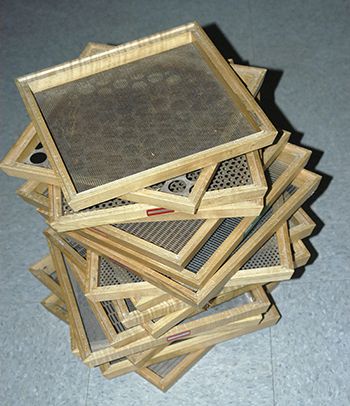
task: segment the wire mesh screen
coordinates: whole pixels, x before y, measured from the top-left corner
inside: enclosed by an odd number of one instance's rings
[[[237,296],[232,299],[212,307],[202,312],[196,314],[184,320],[179,324],[181,324],[197,320],[223,312],[229,310],[254,302],[251,293],[248,292]]]
[[[105,257],[101,257],[100,262],[98,276],[98,286],[103,286],[118,285],[129,283],[136,283],[141,282],[144,280],[138,276],[116,262],[111,260],[106,259]]]
[[[181,356],[179,356],[159,363],[151,365],[147,368],[149,369],[158,375],[159,377],[164,378],[170,373],[186,358],[187,354]]]
[[[70,267],[63,255],[65,265],[67,272],[74,294],[76,302],[81,318],[84,328],[91,350],[95,351],[108,346],[108,341],[95,316],[91,309],[85,296],[76,280]]]
[[[86,255],[87,253],[86,248],[79,243],[77,241],[70,237],[65,236],[64,239],[79,255],[86,259]]]
[[[178,221],[164,221],[152,223],[133,223],[115,224],[114,227],[129,233],[137,237],[175,253],[179,253],[184,246],[185,246],[198,230],[205,220],[180,220]]]
[[[183,46],[49,89],[36,93],[35,97],[74,185],[79,192],[116,180],[218,145],[242,138],[256,131],[233,101],[194,45],[188,44]]]
[[[289,166],[285,163],[276,159],[265,172],[265,176],[268,184],[270,186],[279,178],[288,167]]]
[[[217,228],[212,234],[206,242],[193,257],[187,265],[186,269],[196,274],[215,252],[226,239],[234,230],[241,222],[242,218],[225,218]]]

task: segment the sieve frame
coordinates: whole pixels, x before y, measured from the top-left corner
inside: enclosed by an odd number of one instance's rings
[[[147,281],[172,295],[181,299],[192,305],[203,306],[221,290],[222,288],[244,264],[276,231],[280,226],[292,216],[313,193],[316,189],[321,179],[319,175],[303,169],[291,183],[296,189],[295,193],[284,202],[280,206],[269,219],[235,254],[235,255],[225,262],[205,284],[196,290],[175,281],[163,275],[126,254],[127,250],[124,251],[108,248],[100,241],[92,240],[90,236],[85,235],[82,233],[71,233],[73,238],[84,241],[84,245],[130,268],[135,273],[139,275]],[[274,281],[275,275],[270,275],[270,281]],[[130,250],[131,256],[134,251]],[[97,296],[95,300],[99,300]]]
[[[48,312],[52,314],[60,320],[64,322],[69,325],[68,313],[65,309],[65,304],[64,300],[60,298],[56,295],[53,293],[51,293],[40,302],[40,303]]]
[[[205,232],[198,231],[179,253],[175,254],[150,242],[110,225],[89,229],[80,230],[85,234],[96,240],[104,244],[108,243],[117,250],[125,251],[131,256],[137,258],[140,262],[153,268],[153,269],[166,276],[195,288],[202,286],[213,274],[239,243],[242,238],[243,234],[255,217],[250,216],[242,219],[240,223],[196,274],[186,269],[186,266],[221,223],[223,219],[210,223],[208,219],[206,223],[208,225]],[[298,146],[288,143],[274,162],[278,163],[280,162],[287,167],[282,174],[276,179],[266,196],[266,206],[272,205],[287,186],[298,174],[306,164],[310,156],[310,151]]]
[[[142,339],[134,341],[124,346],[118,346],[118,348],[111,346],[105,348],[94,352],[88,351],[82,352],[80,340],[84,337],[85,330],[77,329],[77,324],[79,328],[79,322],[80,316],[78,311],[76,311],[74,315],[69,317],[73,324],[73,327],[76,331],[77,344],[79,348],[80,355],[85,363],[90,366],[97,366],[101,361],[110,359],[110,360],[134,354],[138,352],[145,351],[159,346],[163,347],[167,343],[165,339],[155,339],[150,337],[146,337]],[[71,311],[70,303],[71,299],[71,292],[65,290],[66,296],[66,303],[68,300],[68,313],[72,312]],[[198,326],[196,334],[200,334],[203,326]],[[261,319],[261,315],[253,320],[255,321]],[[60,252],[58,248],[54,246],[54,251],[57,250]],[[211,326],[208,319],[206,325]],[[203,324],[196,322],[190,322],[193,324]],[[58,273],[60,277],[60,270],[59,270]],[[66,283],[66,282],[63,278],[63,282]]]
[[[68,248],[58,244],[56,239],[51,238],[52,234],[50,230],[46,230],[45,234],[47,238],[52,258],[56,269],[60,284],[64,293],[66,302],[68,307],[68,312],[75,326],[77,343],[82,358],[89,357],[94,351],[91,349],[89,341],[85,331],[84,324],[80,316],[79,308],[76,302],[75,295],[71,283],[69,279],[64,260],[65,259],[70,267],[73,275],[83,293],[85,292],[86,261],[85,268],[81,267],[69,259],[70,256],[65,255]],[[88,303],[108,342],[107,349],[109,346],[119,348],[125,346],[130,343],[138,340],[148,335],[144,329],[140,326],[125,330],[117,333],[112,323],[108,317],[101,303],[90,303],[87,298]],[[104,351],[105,347],[100,350]]]
[[[37,279],[57,297],[62,300],[64,299],[64,295],[58,281],[54,279],[51,275],[56,272],[52,259],[51,254],[47,254],[35,263],[30,266],[28,270],[33,276]]]
[[[101,53],[69,62],[18,78],[16,84],[29,114],[38,132],[38,136],[44,146],[54,170],[60,177],[64,195],[72,208],[76,211],[121,195],[127,192],[134,191],[157,182],[227,159],[271,144],[277,132],[272,124],[206,35],[200,26],[196,23],[190,23],[164,32],[122,45]],[[257,131],[243,138],[160,165],[133,175],[78,193],[66,168],[39,108],[34,96],[36,92],[66,83],[133,61],[170,49],[189,43],[193,43],[198,46],[204,59],[229,91],[229,96],[240,102],[241,112]]]
[[[49,198],[45,194],[48,188],[46,184],[36,181],[30,180],[26,182],[16,190],[16,194],[24,200],[24,201],[37,208],[48,212],[49,206]]]
[[[216,332],[191,338],[181,341],[176,342],[170,346],[165,347],[148,361],[147,361],[146,366],[155,363],[161,362],[173,357],[187,354],[190,352],[201,350],[231,339],[265,328],[270,327],[277,323],[281,319],[277,309],[273,304],[265,315],[263,319],[256,317],[249,318],[244,321],[240,322],[231,323],[224,328],[220,328]],[[106,363],[100,367],[104,376],[109,379],[119,376],[119,372],[113,364]]]

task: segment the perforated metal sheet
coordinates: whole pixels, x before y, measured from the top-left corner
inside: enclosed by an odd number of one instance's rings
[[[179,253],[181,249],[185,246],[198,230],[205,220],[182,220],[180,221],[166,221],[150,223],[134,223],[116,224],[113,226],[142,239],[175,253]]]
[[[101,286],[119,285],[129,283],[135,283],[142,282],[143,279],[117,263],[104,257],[101,257],[100,262],[98,276],[99,278],[98,285]]]
[[[225,218],[217,228],[212,234],[206,242],[193,257],[187,265],[186,269],[196,274],[226,239],[241,222],[242,218]]]
[[[81,213],[111,208],[116,207],[124,206],[136,203],[122,199],[116,198],[100,203],[81,210],[79,212]],[[67,215],[75,213],[74,212],[67,202],[63,195],[62,196],[62,209],[63,215]]]
[[[220,163],[216,172],[211,182],[208,187],[207,191],[220,190],[224,189],[231,188],[248,185],[252,183],[251,175],[249,167],[247,160],[246,155],[243,155],[224,161]]]
[[[147,188],[150,189],[167,193],[179,195],[184,196],[188,196],[191,192],[194,185],[198,179],[201,170],[197,170],[165,181],[164,182],[160,182]]]
[[[101,302],[101,304],[104,309],[116,332],[116,333],[120,333],[126,330],[124,326],[120,321],[117,314],[114,306],[112,302],[110,301],[105,301]]]
[[[251,269],[255,269],[268,267],[277,266],[281,263],[276,235],[274,235],[257,251],[255,255],[253,255],[249,261],[247,261],[241,269],[244,270]]]
[[[95,351],[108,346],[108,341],[95,316],[90,307],[86,298],[84,294],[81,290],[79,285],[75,279],[72,271],[67,261],[64,258],[64,261],[68,276],[74,293],[75,299],[77,304],[84,328],[91,350]]]
[[[170,373],[186,358],[187,354],[180,356],[149,366],[148,369],[149,369],[155,373],[160,377],[163,378],[167,376]]]
[[[181,324],[201,319],[210,316],[245,305],[253,302],[253,296],[248,292],[234,298],[230,300],[213,307],[211,307],[204,311],[194,315],[184,320],[179,324]]]
[[[36,93],[35,97],[77,191],[80,192],[183,157],[224,143],[242,138],[256,131],[228,96],[225,90],[193,44],[189,44],[62,85]]]
[[[81,256],[86,259],[86,254],[87,252],[85,247],[84,247],[79,243],[75,240],[70,237],[64,236],[63,239]]]
[[[50,168],[49,162],[45,151],[42,144],[40,142],[24,161],[24,163],[28,164],[42,167],[46,168]]]

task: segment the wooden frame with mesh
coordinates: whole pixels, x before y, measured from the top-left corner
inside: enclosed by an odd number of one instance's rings
[[[206,220],[202,226],[207,232],[192,232],[190,226],[195,227],[198,222],[188,220],[147,224],[137,222],[109,225],[93,228],[83,229],[78,232],[87,235],[93,239],[102,243],[114,244],[116,249],[123,250],[133,257],[137,257],[142,262],[171,277],[186,277],[186,266],[216,230],[220,231],[224,219]],[[280,155],[267,170],[267,175],[274,178],[267,195],[265,204],[270,205],[275,201],[282,191],[297,175],[305,165],[310,155],[310,151],[291,144],[287,144]],[[248,217],[244,219],[239,218],[224,220],[223,228],[229,222],[235,221],[239,223],[233,230],[232,237],[223,244],[212,260],[211,269],[215,267],[215,262],[222,255],[227,255],[228,250],[235,247],[231,244],[240,236],[252,219]],[[196,287],[200,275],[194,277],[192,272],[186,282]]]
[[[169,260],[175,256],[172,252],[166,259],[161,258],[160,252],[164,254],[164,249],[157,250],[155,246],[138,238],[131,238],[125,241],[130,236],[122,230],[112,231],[106,236],[97,229],[89,229],[83,230],[78,233],[69,233],[76,239],[82,241],[88,246],[96,243],[98,248],[103,246],[104,251],[112,248],[126,259],[125,264],[130,264],[133,259],[145,264],[158,272],[179,282],[195,288],[202,286],[215,272],[240,242],[244,233],[252,222],[252,218],[239,219],[230,219],[218,222],[212,234],[226,237],[215,249],[207,261],[207,258],[195,274],[190,267],[198,259],[202,258],[201,247],[204,251],[207,245],[212,246],[210,238],[203,239],[201,245],[195,246],[196,250],[187,250],[187,268],[172,265]],[[276,162],[277,169],[283,165],[284,171],[275,179],[271,190],[267,197],[267,205],[271,205],[282,191],[295,176],[309,156],[309,152],[301,148],[292,146],[295,154],[298,158],[291,164],[290,154],[281,155],[285,159],[279,158]],[[91,283],[89,291],[92,299],[98,300],[106,295],[111,295],[115,294],[113,286],[103,287],[99,285],[99,275],[100,263],[96,258],[94,263],[89,268],[90,279]],[[137,253],[136,242],[138,243],[138,252],[146,249],[150,254],[153,247],[152,258]],[[107,226],[102,229],[108,232],[113,226]],[[168,234],[171,242],[175,238],[170,233],[171,229]],[[172,227],[171,223],[166,223],[167,228]],[[128,268],[132,270],[132,266],[124,265]],[[182,256],[182,264],[186,257]],[[130,247],[125,246],[131,241]],[[118,234],[118,240],[114,237]],[[122,244],[121,238],[125,238]],[[288,144],[285,148],[290,149]],[[94,251],[98,250],[95,245]],[[222,227],[226,234],[223,234]]]
[[[64,277],[64,271],[61,267],[58,272],[61,281],[66,284],[64,288],[69,311],[74,310],[70,317],[77,332],[76,336],[80,354],[85,361],[92,356],[93,358],[117,353],[116,350],[121,352],[124,355],[130,355],[163,346],[183,337],[185,335],[179,333],[180,327],[176,327],[169,332],[170,336],[155,339],[150,336],[142,339],[135,339],[127,345],[120,344],[116,347],[108,345],[96,351],[91,351],[88,342],[85,342],[85,349],[81,342],[87,339],[84,326],[79,324],[81,321],[80,314],[75,302],[72,298],[72,291],[69,290],[69,280]],[[202,334],[215,326],[225,325],[236,320],[244,319],[250,315],[261,314],[257,308],[255,310],[253,305],[248,304],[246,305],[238,306],[236,310],[234,309],[221,312],[215,315],[205,317],[201,320],[195,320],[190,322],[184,323],[182,329],[186,328],[186,332],[185,336]],[[57,251],[55,247],[52,254],[57,255]],[[187,332],[190,326],[190,334]]]
[[[49,295],[41,301],[41,305],[49,312],[59,319],[60,320],[68,324],[69,324],[69,320],[67,311],[66,306],[64,300],[59,297],[53,293]]]
[[[88,57],[82,58],[17,79],[17,85],[24,102],[55,171],[60,177],[64,194],[70,206],[75,210],[79,210],[155,183],[189,172],[268,145],[272,143],[277,132],[270,122],[236,75],[216,49],[199,25],[194,22],[146,38],[116,47],[111,50]],[[240,138],[216,146],[208,144],[209,148],[186,156],[181,152],[175,160],[161,163],[163,158],[160,158],[155,166],[150,165],[136,174],[131,170],[122,178],[104,183],[102,178],[97,188],[95,180],[78,190],[72,179],[78,180],[67,168],[66,155],[63,159],[61,154],[44,118],[38,105],[39,93],[47,92],[55,87],[55,93],[59,86],[76,85],[77,80],[95,79],[97,74],[104,73],[114,68],[118,68],[118,72],[127,65],[134,61],[133,67],[142,63],[148,57],[158,57],[162,50],[162,58],[165,51],[182,53],[185,46],[193,48],[200,63],[210,71],[217,89],[224,93],[226,98],[239,113],[245,126]],[[124,162],[123,168],[127,169]]]
[[[228,281],[261,246],[271,237],[282,224],[296,212],[308,197],[312,195],[320,180],[320,176],[306,170],[302,170],[295,180],[292,182],[290,187],[295,191],[292,195],[287,195],[280,207],[275,206],[274,211],[270,218],[247,241],[236,250],[235,254],[220,267],[211,277],[207,282],[198,289],[190,288],[173,280],[166,276],[161,274],[148,266],[140,263],[137,259],[132,257],[132,251],[126,254],[126,251],[116,250],[114,244],[112,248],[108,238],[106,243],[97,242],[88,237],[83,236],[82,233],[77,234],[73,233],[72,237],[76,239],[100,255],[104,255],[120,264],[146,280],[175,296],[191,304],[202,306],[212,297],[210,292],[219,292]],[[229,264],[234,264],[234,268],[228,268]],[[236,264],[235,258],[240,259]],[[220,282],[222,277],[225,283]]]
[[[280,316],[275,306],[273,304],[260,323],[253,323],[250,325],[246,324],[245,326],[233,323],[212,333],[195,337],[185,340],[176,342],[171,345],[164,348],[147,361],[145,367],[153,364],[162,362],[172,358],[188,354],[190,352],[194,352],[208,348],[220,343],[267,327],[271,327],[279,321]],[[112,379],[123,374],[119,367],[118,363],[105,363],[100,368],[105,378]],[[136,369],[129,364],[130,369],[126,372],[131,372]],[[126,367],[128,363],[124,362],[124,367]]]
[[[16,190],[16,194],[22,198],[26,202],[32,205],[41,210],[48,212],[49,208],[48,187],[47,185],[33,180],[30,180],[26,182]]]

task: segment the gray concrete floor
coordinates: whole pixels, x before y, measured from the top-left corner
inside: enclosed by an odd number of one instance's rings
[[[264,89],[266,110],[275,124],[296,132],[292,140],[315,150],[310,166],[326,176],[311,210],[319,220],[318,234],[312,238],[313,262],[300,278],[286,283],[273,295],[284,318],[276,327],[217,346],[165,395],[133,373],[112,382],[103,380],[97,370],[88,370],[70,354],[67,327],[44,311],[38,303],[48,293],[27,271],[28,266],[47,252],[42,233],[45,224],[32,208],[14,196],[20,180],[0,175],[1,219],[0,242],[0,339],[2,349],[0,355],[0,405],[172,405],[205,404],[277,406],[294,405],[350,405],[350,327],[349,304],[350,279],[349,228],[349,132],[350,2],[337,0],[287,1],[106,1],[3,0],[1,34],[1,134],[0,156],[4,155],[29,121],[14,82],[14,78],[76,57],[88,41],[120,43],[196,19],[204,26],[224,55],[249,64],[271,68]]]

